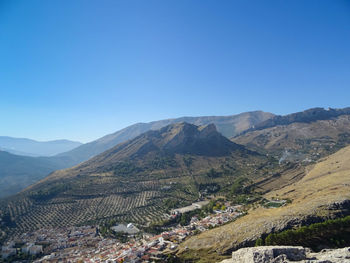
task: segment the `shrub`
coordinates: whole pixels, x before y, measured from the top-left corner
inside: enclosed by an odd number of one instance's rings
[[[316,223],[308,226],[304,226],[294,230],[289,230],[283,231],[279,233],[272,233],[267,236],[265,240],[265,245],[298,245],[308,247],[310,247],[315,250],[318,250],[318,248],[323,246],[330,247],[334,248],[343,246],[350,245],[350,216],[346,217],[332,220],[328,220],[324,222],[320,223]]]

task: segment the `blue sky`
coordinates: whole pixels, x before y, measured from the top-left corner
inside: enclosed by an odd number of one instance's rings
[[[233,0],[162,0],[118,1],[58,0],[54,1],[0,0],[0,135],[46,140],[64,138],[87,142],[134,123],[184,116],[215,115],[229,115],[252,110],[262,110],[280,114],[286,114],[317,106],[338,108],[350,106],[350,1],[322,0],[237,1]]]

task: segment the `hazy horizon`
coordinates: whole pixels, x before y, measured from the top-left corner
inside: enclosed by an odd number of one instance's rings
[[[18,139],[27,139],[39,142],[50,142],[64,140],[73,141],[71,142],[88,143],[94,141],[101,138],[101,137],[114,133],[127,127],[138,123],[147,123],[155,121],[165,120],[168,119],[174,119],[186,117],[205,117],[220,116],[224,117],[227,116],[238,115],[246,112],[240,112],[238,113],[231,114],[225,115],[207,115],[189,116],[191,115],[182,116],[172,117],[161,119],[146,121],[135,122],[128,125],[109,132],[107,131],[100,136],[92,139],[89,141],[85,141],[75,140],[63,137],[61,138],[57,138],[45,140],[42,140],[33,138],[23,137],[16,137],[9,135],[4,135],[0,134],[0,137],[6,137]],[[253,110],[251,111],[247,111],[247,112],[260,111],[267,112],[263,110]],[[337,109],[334,107],[322,107],[326,109],[329,108]],[[294,113],[296,112],[288,112],[290,113],[283,114],[281,115],[285,115]],[[300,109],[299,111],[295,111],[298,112],[303,111],[308,109]],[[280,115],[273,112],[269,112],[278,115]],[[316,107],[311,107],[314,108],[318,108],[318,106],[314,106]]]

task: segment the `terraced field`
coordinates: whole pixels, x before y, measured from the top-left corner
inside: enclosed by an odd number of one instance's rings
[[[70,225],[79,225],[101,223],[113,219],[119,222],[131,222],[142,225],[146,225],[151,222],[163,220],[167,217],[167,208],[163,205],[166,199],[176,200],[179,206],[186,205],[198,199],[200,192],[207,187],[216,187],[215,192],[232,183],[242,171],[234,171],[238,174],[221,174],[216,177],[210,177],[207,170],[200,173],[192,174],[186,170],[183,174],[172,175],[166,174],[162,176],[158,174],[131,178],[112,176],[80,176],[67,181],[58,180],[40,185],[40,188],[33,187],[21,194],[2,203],[2,212],[8,214],[16,226],[10,229],[10,233],[18,233],[45,227],[60,227]],[[254,173],[254,167],[243,170],[252,176],[258,176]],[[60,189],[56,194],[55,189]]]
[[[142,224],[152,221],[157,221],[165,218],[165,210],[162,205],[161,191],[153,190],[158,187],[160,189],[158,182],[148,182],[134,183],[132,191],[129,189],[127,194],[125,189],[116,187],[114,190],[116,193],[95,196],[93,191],[90,196],[79,193],[70,196],[68,190],[65,195],[45,201],[37,201],[30,197],[17,198],[8,202],[7,206],[9,214],[17,226],[15,232],[25,231],[45,227],[58,227],[70,225],[81,225],[81,224],[102,222],[109,219],[114,218],[121,222],[132,222]]]

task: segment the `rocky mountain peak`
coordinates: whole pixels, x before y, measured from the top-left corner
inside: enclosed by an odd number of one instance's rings
[[[218,132],[215,125],[211,124],[204,126],[198,126],[184,122],[182,123],[174,124],[167,126],[160,130],[163,140],[159,142],[160,149],[167,152],[184,154],[207,155],[213,155],[213,156],[229,154],[233,150],[240,146],[237,145],[229,140]]]
[[[196,156],[216,157],[229,156],[236,152],[245,153],[249,152],[246,148],[229,140],[218,132],[214,124],[210,124],[205,126],[198,126],[184,122],[167,125],[159,130],[151,131],[144,133],[133,139],[118,145],[82,164],[78,167],[104,167],[113,166],[115,163],[128,160],[146,162],[151,162],[157,156],[191,155]]]

